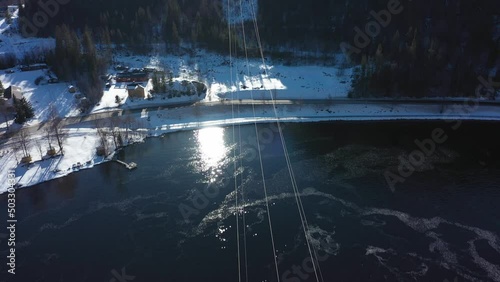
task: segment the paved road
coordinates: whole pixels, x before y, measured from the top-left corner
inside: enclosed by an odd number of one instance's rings
[[[388,104],[392,105],[411,104],[451,105],[464,103],[466,101],[430,100],[408,99],[395,100],[393,99],[369,99],[361,100],[345,98],[337,98],[333,99],[311,100],[291,101],[293,100],[275,100],[275,104],[280,105],[313,105],[322,104],[326,105],[345,104],[377,104],[384,105]],[[173,105],[156,106],[141,107],[133,109],[118,109],[106,112],[89,114],[77,117],[65,118],[66,124],[73,124],[98,119],[108,118],[112,116],[121,115],[125,113],[139,113],[145,110],[152,110],[172,108],[178,108],[189,107],[193,105],[193,103],[181,103]],[[270,100],[253,100],[245,99],[243,100],[225,100],[213,102],[200,102],[198,103],[204,106],[218,106],[225,105],[229,106],[234,105],[271,105],[274,103]],[[480,101],[479,105],[500,106],[500,101]]]

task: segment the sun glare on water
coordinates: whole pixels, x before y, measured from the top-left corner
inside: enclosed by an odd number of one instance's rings
[[[197,139],[199,148],[200,156],[203,163],[203,169],[208,170],[217,168],[220,163],[225,157],[228,149],[224,142],[224,129],[217,127],[211,127],[209,128],[204,128],[198,131],[197,135]]]

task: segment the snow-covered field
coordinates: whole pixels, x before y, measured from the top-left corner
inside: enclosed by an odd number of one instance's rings
[[[250,99],[252,95],[256,99],[271,99],[271,92],[274,99],[324,99],[346,97],[351,87],[352,68],[342,69],[338,67],[320,66],[288,66],[267,61],[265,67],[260,59],[249,59],[248,63],[244,58],[231,58],[197,49],[193,57],[187,54],[183,55],[148,56],[129,56],[119,55],[115,59],[122,64],[133,68],[152,67],[172,72],[176,79],[196,80],[204,82],[208,85],[207,101],[215,101],[221,99]],[[339,60],[344,57],[339,56]]]
[[[49,105],[54,104],[59,111],[60,115],[68,117],[78,115],[79,113],[74,95],[68,92],[69,84],[63,83],[49,84],[43,83],[39,85],[35,85],[36,78],[42,76],[46,76],[44,70],[40,70],[23,72],[17,69],[12,69],[16,72],[10,74],[6,73],[0,74],[0,80],[2,81],[4,88],[6,88],[12,85],[18,86],[22,89],[23,95],[27,100],[31,102],[35,111],[35,119],[30,121],[31,124],[45,120],[47,117]]]
[[[31,147],[30,153],[35,163],[28,165],[30,166],[17,165],[18,160],[20,160],[21,154],[16,154],[11,150],[2,151],[2,158],[0,158],[0,165],[3,169],[0,172],[0,179],[7,179],[7,174],[10,168],[14,170],[18,183],[24,186],[28,186],[60,177],[64,176],[73,171],[72,167],[79,162],[86,167],[92,167],[96,164],[102,162],[104,158],[99,158],[95,156],[95,148],[97,147],[98,137],[95,129],[85,128],[79,128],[69,130],[69,136],[65,143],[65,155],[62,157],[57,157],[41,161],[41,156],[35,146]],[[2,184],[0,188],[0,193],[5,192],[7,188],[6,184]],[[43,142],[41,136],[36,136],[33,141]],[[46,151],[46,146],[43,146],[44,152]]]
[[[5,18],[0,18],[0,56],[7,54],[13,54],[17,59],[21,59],[27,54],[37,54],[41,52],[41,51],[53,49],[55,45],[55,41],[51,38],[25,38],[20,35],[16,30],[18,29],[18,12],[16,11],[12,16],[12,24],[8,24]]]
[[[129,98],[127,88],[127,83],[114,83],[110,88],[104,91],[103,96],[99,104],[93,108],[91,112],[95,113],[117,108],[126,109],[140,109],[146,107],[151,107],[193,103],[197,102],[205,98],[205,94],[199,96],[197,95],[176,97],[168,98],[167,93],[152,95],[151,99]],[[179,91],[185,91],[187,88],[182,86],[178,78],[173,82],[173,86],[168,86],[172,89]],[[145,92],[148,93],[153,88],[151,78],[145,85]],[[116,97],[118,96],[121,103],[117,103]]]

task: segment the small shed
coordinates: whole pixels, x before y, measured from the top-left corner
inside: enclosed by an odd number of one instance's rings
[[[11,15],[15,13],[18,9],[18,6],[14,5],[9,5],[7,8],[8,13]]]
[[[22,91],[23,90],[19,87],[15,86],[9,86],[4,92],[4,98],[9,99],[15,98],[19,100],[23,98]]]
[[[129,97],[134,98],[140,98],[144,99],[146,97],[145,88],[142,84],[129,84],[127,87]]]

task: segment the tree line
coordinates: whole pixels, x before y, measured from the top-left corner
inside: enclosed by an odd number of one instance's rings
[[[98,44],[107,44],[112,42],[118,46],[124,46],[137,52],[145,53],[149,51],[152,43],[166,42],[169,47],[174,47],[179,45],[181,41],[203,45],[203,47],[221,50],[227,45],[227,24],[224,18],[220,1],[200,0],[185,1],[171,0],[154,0],[132,1],[110,0],[106,1],[94,0],[73,0],[66,4],[60,6],[59,12],[50,19],[47,24],[38,30],[37,36],[51,36],[55,33],[57,26],[66,25],[77,33],[83,33],[86,26],[93,31]],[[41,8],[37,0],[26,0],[25,7],[20,10],[20,16],[31,20]]]
[[[111,52],[110,41],[105,45],[96,45],[94,39],[95,37],[92,31],[88,26],[83,29],[83,33],[78,35],[76,31],[63,23],[63,25],[55,27],[55,40],[56,42],[54,51],[50,53],[47,60],[55,73],[61,80],[72,81],[76,81],[76,85],[84,95],[88,98],[82,102],[81,108],[85,110],[92,104],[97,103],[102,96],[103,90],[102,82],[100,76],[106,73],[107,68],[111,62]]]
[[[497,0],[480,0],[476,1],[454,0],[441,1],[425,0],[414,1],[384,0],[307,0],[258,0],[257,18],[263,43],[266,51],[276,56],[286,54],[293,57],[293,49],[324,54],[325,60],[333,60],[331,54],[343,52],[348,56],[350,61],[361,66],[354,82],[353,97],[378,96],[413,96],[436,95],[461,96],[470,94],[478,83],[477,76],[487,77],[496,68],[500,68],[499,49],[500,6]],[[92,31],[97,44],[117,48],[124,46],[138,52],[149,52],[153,43],[165,42],[169,48],[178,46],[181,42],[227,53],[229,33],[222,1],[198,0],[187,1],[165,0],[121,1],[72,0],[40,30],[40,35],[52,35],[58,26],[67,25],[71,32],[84,35],[86,27]],[[30,19],[39,9],[36,0],[27,0],[25,9],[20,12]],[[401,12],[391,15],[390,19],[376,17],[381,11],[394,4],[401,6]],[[256,47],[252,21],[247,23],[247,43],[252,49]],[[242,31],[235,25],[233,40],[236,48],[242,48]],[[361,37],[366,43],[361,48],[354,43]],[[500,72],[495,72],[498,79]],[[376,22],[378,27],[370,24]]]

